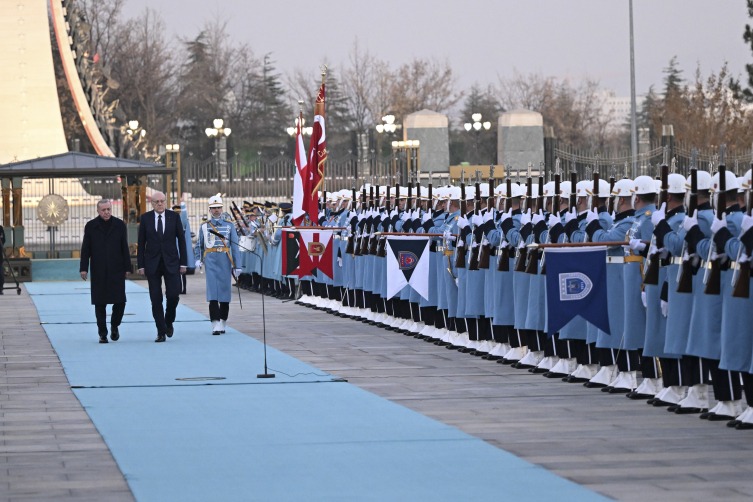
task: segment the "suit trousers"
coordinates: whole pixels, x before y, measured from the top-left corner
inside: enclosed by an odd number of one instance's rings
[[[107,335],[106,308],[107,304],[95,304],[95,313],[99,335]],[[115,327],[120,325],[124,314],[125,302],[113,304],[111,319],[111,325]]]
[[[167,271],[162,258],[154,274],[147,274],[147,278],[154,322],[159,334],[166,334],[167,325],[172,325],[176,316],[176,309],[179,302],[179,297],[182,287],[180,275],[178,271],[173,272]],[[166,305],[163,312],[163,301],[162,286],[164,278]]]

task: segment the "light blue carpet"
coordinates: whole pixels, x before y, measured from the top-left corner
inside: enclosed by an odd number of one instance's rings
[[[121,326],[121,341],[104,345],[97,344],[93,310],[85,282],[31,283],[27,286],[48,335],[81,402],[105,440],[138,501],[224,501],[228,500],[301,501],[407,500],[414,501],[505,500],[577,501],[604,500],[601,496],[460,431],[350,385],[271,348],[268,357],[277,379],[256,379],[262,355],[262,344],[233,330],[218,338],[208,335],[205,317],[180,306],[175,337],[162,344],[154,344],[155,329],[151,321],[148,295],[143,287],[129,282],[126,322]]]

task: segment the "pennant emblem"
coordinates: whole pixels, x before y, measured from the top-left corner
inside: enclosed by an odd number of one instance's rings
[[[320,242],[309,242],[307,247],[309,256],[313,256],[318,257],[324,254],[326,247]]]
[[[571,272],[567,273],[559,273],[560,297],[560,301],[573,301],[580,300],[588,296],[593,288],[593,283],[588,276],[580,272]]]
[[[418,258],[415,253],[408,251],[399,251],[398,255],[399,267],[400,270],[412,270],[416,266],[418,262]]]

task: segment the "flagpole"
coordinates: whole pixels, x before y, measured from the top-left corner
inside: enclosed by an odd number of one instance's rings
[[[322,189],[323,193],[325,192],[327,187],[326,182],[326,156],[322,166],[323,177],[322,178]],[[321,86],[325,85],[328,66],[324,64],[320,67],[321,73]],[[322,107],[322,116],[325,117],[325,109],[326,100]],[[327,200],[323,201],[323,205],[326,215],[326,201]],[[315,106],[315,116],[316,114],[316,104]]]

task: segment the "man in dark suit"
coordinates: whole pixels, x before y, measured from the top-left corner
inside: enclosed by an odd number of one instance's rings
[[[119,338],[119,326],[123,318],[126,301],[125,278],[132,270],[125,222],[112,215],[111,200],[103,199],[97,202],[98,217],[91,220],[85,226],[80,256],[80,277],[86,281],[91,271],[91,302],[94,306],[99,336],[99,343],[107,343],[106,304],[112,304],[111,328],[110,339],[116,342]]]
[[[163,342],[174,333],[173,323],[176,316],[176,311],[182,286],[180,274],[185,274],[187,269],[187,255],[184,229],[178,214],[173,211],[166,211],[166,195],[161,192],[153,192],[151,200],[154,209],[141,215],[138,237],[138,273],[147,276],[153,316],[158,333],[155,342]],[[163,312],[162,280],[164,277],[166,306]]]

